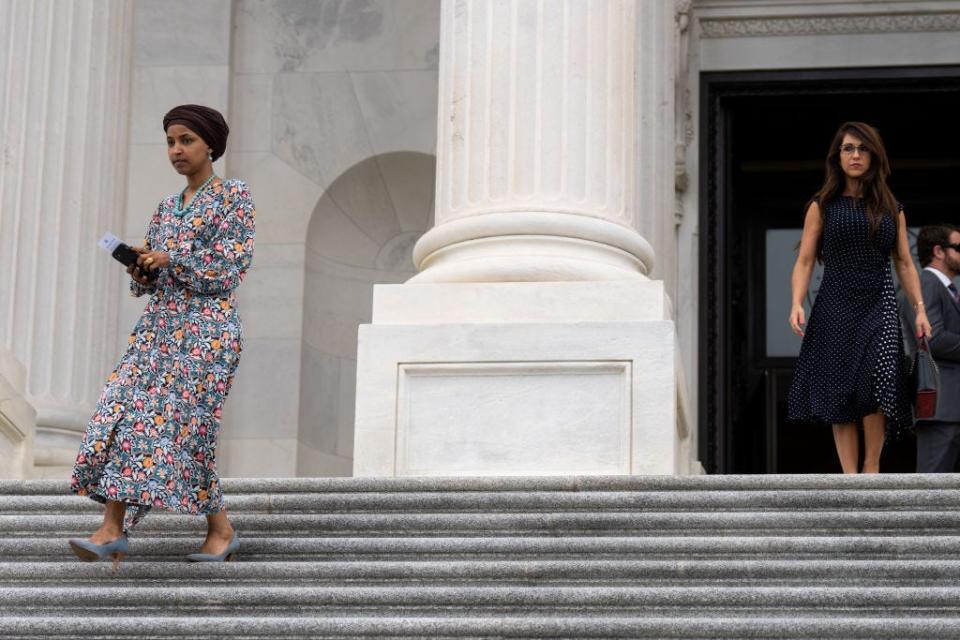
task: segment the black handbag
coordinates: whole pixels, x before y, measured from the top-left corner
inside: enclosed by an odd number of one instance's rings
[[[915,419],[929,419],[936,414],[938,396],[940,385],[939,370],[931,354],[925,337],[920,337],[918,343],[918,347],[914,357],[911,375],[911,379],[914,395]]]

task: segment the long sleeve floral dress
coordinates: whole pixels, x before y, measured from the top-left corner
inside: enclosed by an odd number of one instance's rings
[[[222,405],[229,391],[242,349],[241,325],[234,292],[252,261],[255,231],[255,209],[245,182],[227,179],[204,188],[183,211],[177,209],[178,193],[164,199],[153,215],[145,238],[148,248],[169,252],[171,265],[161,270],[156,282],[144,286],[130,279],[133,296],[150,295],[149,301],[130,338],[127,350],[109,377],[89,423],[72,474],[71,490],[100,502],[119,501],[128,504],[124,530],[134,527],[153,506],[184,513],[205,515],[220,511],[224,503],[216,467],[216,451]]]

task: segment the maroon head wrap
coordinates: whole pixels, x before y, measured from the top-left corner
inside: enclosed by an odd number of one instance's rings
[[[165,133],[171,124],[180,124],[185,126],[201,137],[212,150],[212,160],[217,160],[225,152],[229,128],[221,113],[214,109],[200,105],[189,104],[174,107],[163,117],[163,126]]]

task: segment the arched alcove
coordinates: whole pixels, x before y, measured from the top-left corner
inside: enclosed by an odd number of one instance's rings
[[[416,273],[411,256],[414,243],[432,224],[435,172],[435,156],[413,152],[396,152],[376,155],[359,162],[340,175],[322,195],[313,212],[307,232],[305,256],[297,469],[298,476],[343,476],[352,475],[357,336],[357,326],[371,321],[373,284],[381,283],[402,283]]]

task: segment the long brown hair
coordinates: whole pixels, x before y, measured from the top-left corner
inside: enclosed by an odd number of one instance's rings
[[[825,162],[826,174],[824,184],[806,205],[805,212],[812,202],[818,202],[822,218],[827,204],[841,196],[846,185],[846,178],[840,163],[840,149],[844,135],[849,134],[859,139],[870,153],[871,159],[869,169],[860,179],[865,206],[869,222],[869,236],[872,240],[881,224],[883,217],[887,216],[893,221],[895,231],[898,227],[897,223],[898,207],[897,202],[886,181],[890,173],[890,166],[883,142],[878,132],[874,127],[862,122],[846,122],[839,127],[830,145]]]

